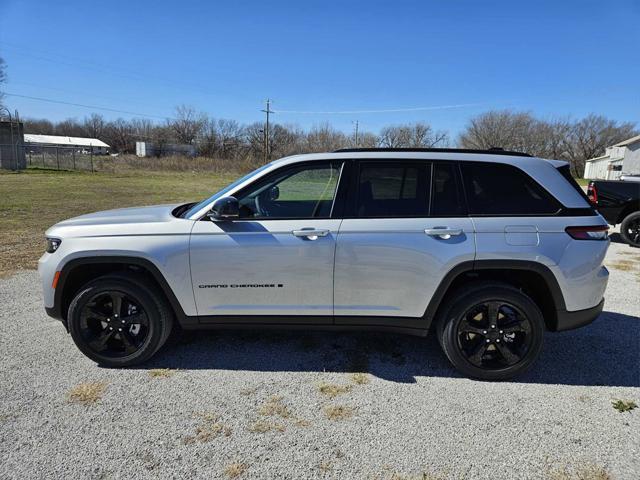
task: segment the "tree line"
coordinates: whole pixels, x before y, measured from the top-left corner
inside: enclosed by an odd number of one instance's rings
[[[322,152],[351,147],[368,147],[413,148],[458,146],[462,148],[485,149],[496,147],[528,153],[537,156],[569,161],[574,175],[582,176],[586,159],[602,155],[607,147],[638,134],[635,124],[628,122],[619,122],[593,113],[581,119],[540,119],[530,113],[505,110],[488,111],[470,119],[458,138],[452,139],[448,132],[437,130],[425,122],[386,126],[376,133],[366,131],[348,135],[326,123],[305,130],[297,126],[277,123],[270,125],[269,142],[265,142],[265,125],[261,122],[242,124],[234,120],[213,118],[191,107],[181,106],[176,108],[175,116],[162,123],[140,118],[107,121],[102,115],[94,113],[81,120],[71,119],[55,122],[44,119],[28,119],[24,121],[25,133],[31,133],[98,138],[110,145],[115,152],[135,153],[135,141],[147,141],[153,143],[161,150],[164,144],[193,144],[201,156],[224,159],[263,158],[268,144],[267,157],[271,159],[298,153]]]

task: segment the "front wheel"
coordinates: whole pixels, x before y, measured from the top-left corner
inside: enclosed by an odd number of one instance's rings
[[[640,211],[638,211],[630,214],[625,217],[622,222],[620,228],[620,234],[624,241],[630,245],[636,247],[640,247]]]
[[[522,373],[530,367],[540,354],[544,331],[544,320],[539,308],[527,295],[506,284],[485,284],[453,296],[452,300],[438,320],[438,334],[440,343],[447,357],[456,368],[467,376],[484,380],[506,380]]]
[[[164,299],[146,286],[145,277],[123,274],[103,276],[82,287],[70,304],[67,317],[70,334],[79,349],[87,356],[101,365],[112,367],[121,367],[133,365],[146,361],[162,347],[170,333],[173,321],[173,316]]]

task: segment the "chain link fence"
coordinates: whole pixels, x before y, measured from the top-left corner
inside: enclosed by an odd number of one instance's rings
[[[16,145],[0,144],[0,161],[3,155],[7,156],[10,155],[20,157],[24,154],[25,163],[27,168],[36,168],[60,170],[70,170],[89,171],[94,172],[97,161],[105,157],[105,155],[99,155],[94,152],[93,148],[46,146]]]

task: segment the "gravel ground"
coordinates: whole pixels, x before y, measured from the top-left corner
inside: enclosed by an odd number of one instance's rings
[[[148,365],[124,371],[100,368],[80,354],[60,324],[44,315],[37,273],[28,270],[0,282],[0,478],[237,478],[579,478],[605,479],[604,470],[617,480],[640,478],[640,408],[621,414],[611,406],[616,399],[640,401],[640,250],[614,242],[607,259],[611,272],[604,314],[594,324],[576,331],[546,335],[542,357],[528,375],[509,383],[485,383],[462,378],[446,362],[435,339],[373,334],[235,333],[189,334],[164,350]],[[93,405],[70,401],[70,392],[80,384],[103,383],[104,391]],[[368,374],[354,379],[354,371]],[[327,412],[344,417],[330,419]]]

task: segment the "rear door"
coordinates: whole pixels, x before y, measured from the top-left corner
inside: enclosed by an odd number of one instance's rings
[[[473,260],[475,254],[473,224],[467,216],[458,167],[455,162],[436,162],[399,160],[389,161],[358,161],[354,166],[347,211],[339,232],[337,241],[334,289],[334,308],[336,324],[389,324],[391,316],[398,326],[423,326],[422,317],[433,294],[447,272],[460,262]]]

